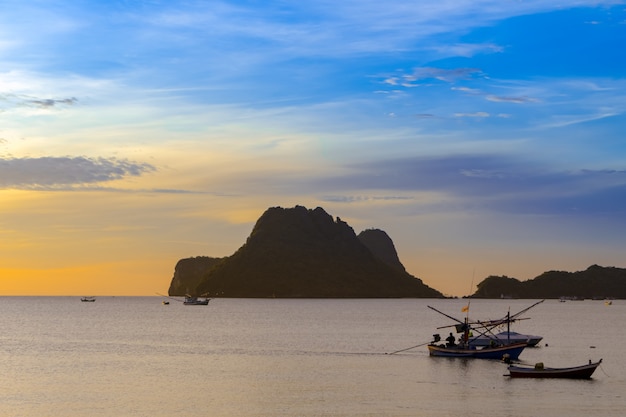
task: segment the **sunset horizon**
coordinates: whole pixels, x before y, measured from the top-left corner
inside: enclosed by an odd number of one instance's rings
[[[626,54],[626,7],[623,1],[448,1],[410,3],[393,1],[288,2],[53,2],[6,0],[0,24],[0,295],[109,295],[148,296],[167,291],[177,260],[195,256],[228,257],[244,244],[258,218],[270,207],[318,207],[348,223],[357,232],[374,227],[389,234],[407,271],[448,296],[469,296],[484,277],[500,274],[526,281],[550,270],[581,271],[592,265],[624,267],[626,183]]]

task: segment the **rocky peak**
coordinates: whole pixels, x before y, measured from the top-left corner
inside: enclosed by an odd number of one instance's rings
[[[396,262],[389,252],[396,254],[392,244],[381,245],[382,249],[373,244],[373,251],[363,244],[350,226],[339,218],[335,219],[319,207],[312,210],[301,206],[290,208],[273,207],[266,210],[256,223],[245,244],[232,255],[215,265],[206,275],[196,292],[221,295],[231,297],[440,297],[441,293],[423,284],[421,280],[405,272],[395,254]],[[378,254],[383,254],[384,261],[378,258]]]
[[[379,229],[368,229],[363,231],[358,235],[358,239],[377,257],[387,264],[396,269],[403,272],[406,271],[398,256],[392,240],[387,233]]]

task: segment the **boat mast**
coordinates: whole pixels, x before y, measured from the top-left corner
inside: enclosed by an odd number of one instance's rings
[[[507,312],[507,342],[508,344],[512,343],[510,341],[510,306],[509,309]]]
[[[463,336],[463,343],[464,345],[468,345],[469,341],[469,337],[470,327],[469,325],[468,314],[465,319],[464,331]]]

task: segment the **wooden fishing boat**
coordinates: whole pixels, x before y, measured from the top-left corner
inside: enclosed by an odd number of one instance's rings
[[[542,300],[512,316],[508,313],[503,319],[485,321],[470,321],[468,315],[462,320],[442,312],[431,306],[428,308],[453,320],[456,324],[437,328],[453,327],[457,332],[462,334],[457,343],[453,334],[446,338],[446,343],[439,344],[441,338],[439,334],[433,334],[433,341],[428,344],[429,356],[447,357],[506,360],[517,360],[522,352],[528,345],[527,341],[510,342],[493,337],[492,329],[506,324],[508,333],[510,323],[519,320],[519,316],[544,300]],[[476,339],[473,335],[473,331],[490,340],[489,345],[481,347],[471,342]],[[469,313],[469,304],[461,310]]]
[[[534,367],[513,365],[508,367],[509,374],[508,376],[515,378],[552,378],[575,379],[589,379],[603,360],[601,359],[596,362],[590,362],[587,364],[573,367],[559,368],[544,367],[542,363],[537,363]]]
[[[434,343],[428,344],[429,356],[483,359],[488,359],[501,360],[507,356],[510,360],[517,360],[522,352],[528,345],[524,342],[520,343],[494,347],[475,348],[467,345],[458,345],[454,346],[438,345]]]

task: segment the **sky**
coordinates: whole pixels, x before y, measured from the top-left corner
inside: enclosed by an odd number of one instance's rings
[[[196,256],[229,256],[244,244],[256,221],[268,207],[321,207],[359,231],[376,227],[388,232],[407,271],[447,295],[461,296],[473,293],[478,283],[491,274],[529,280],[548,270],[579,271],[594,264],[626,268],[626,1],[553,0],[317,1],[0,0],[0,295],[150,295],[167,292],[178,259]]]

